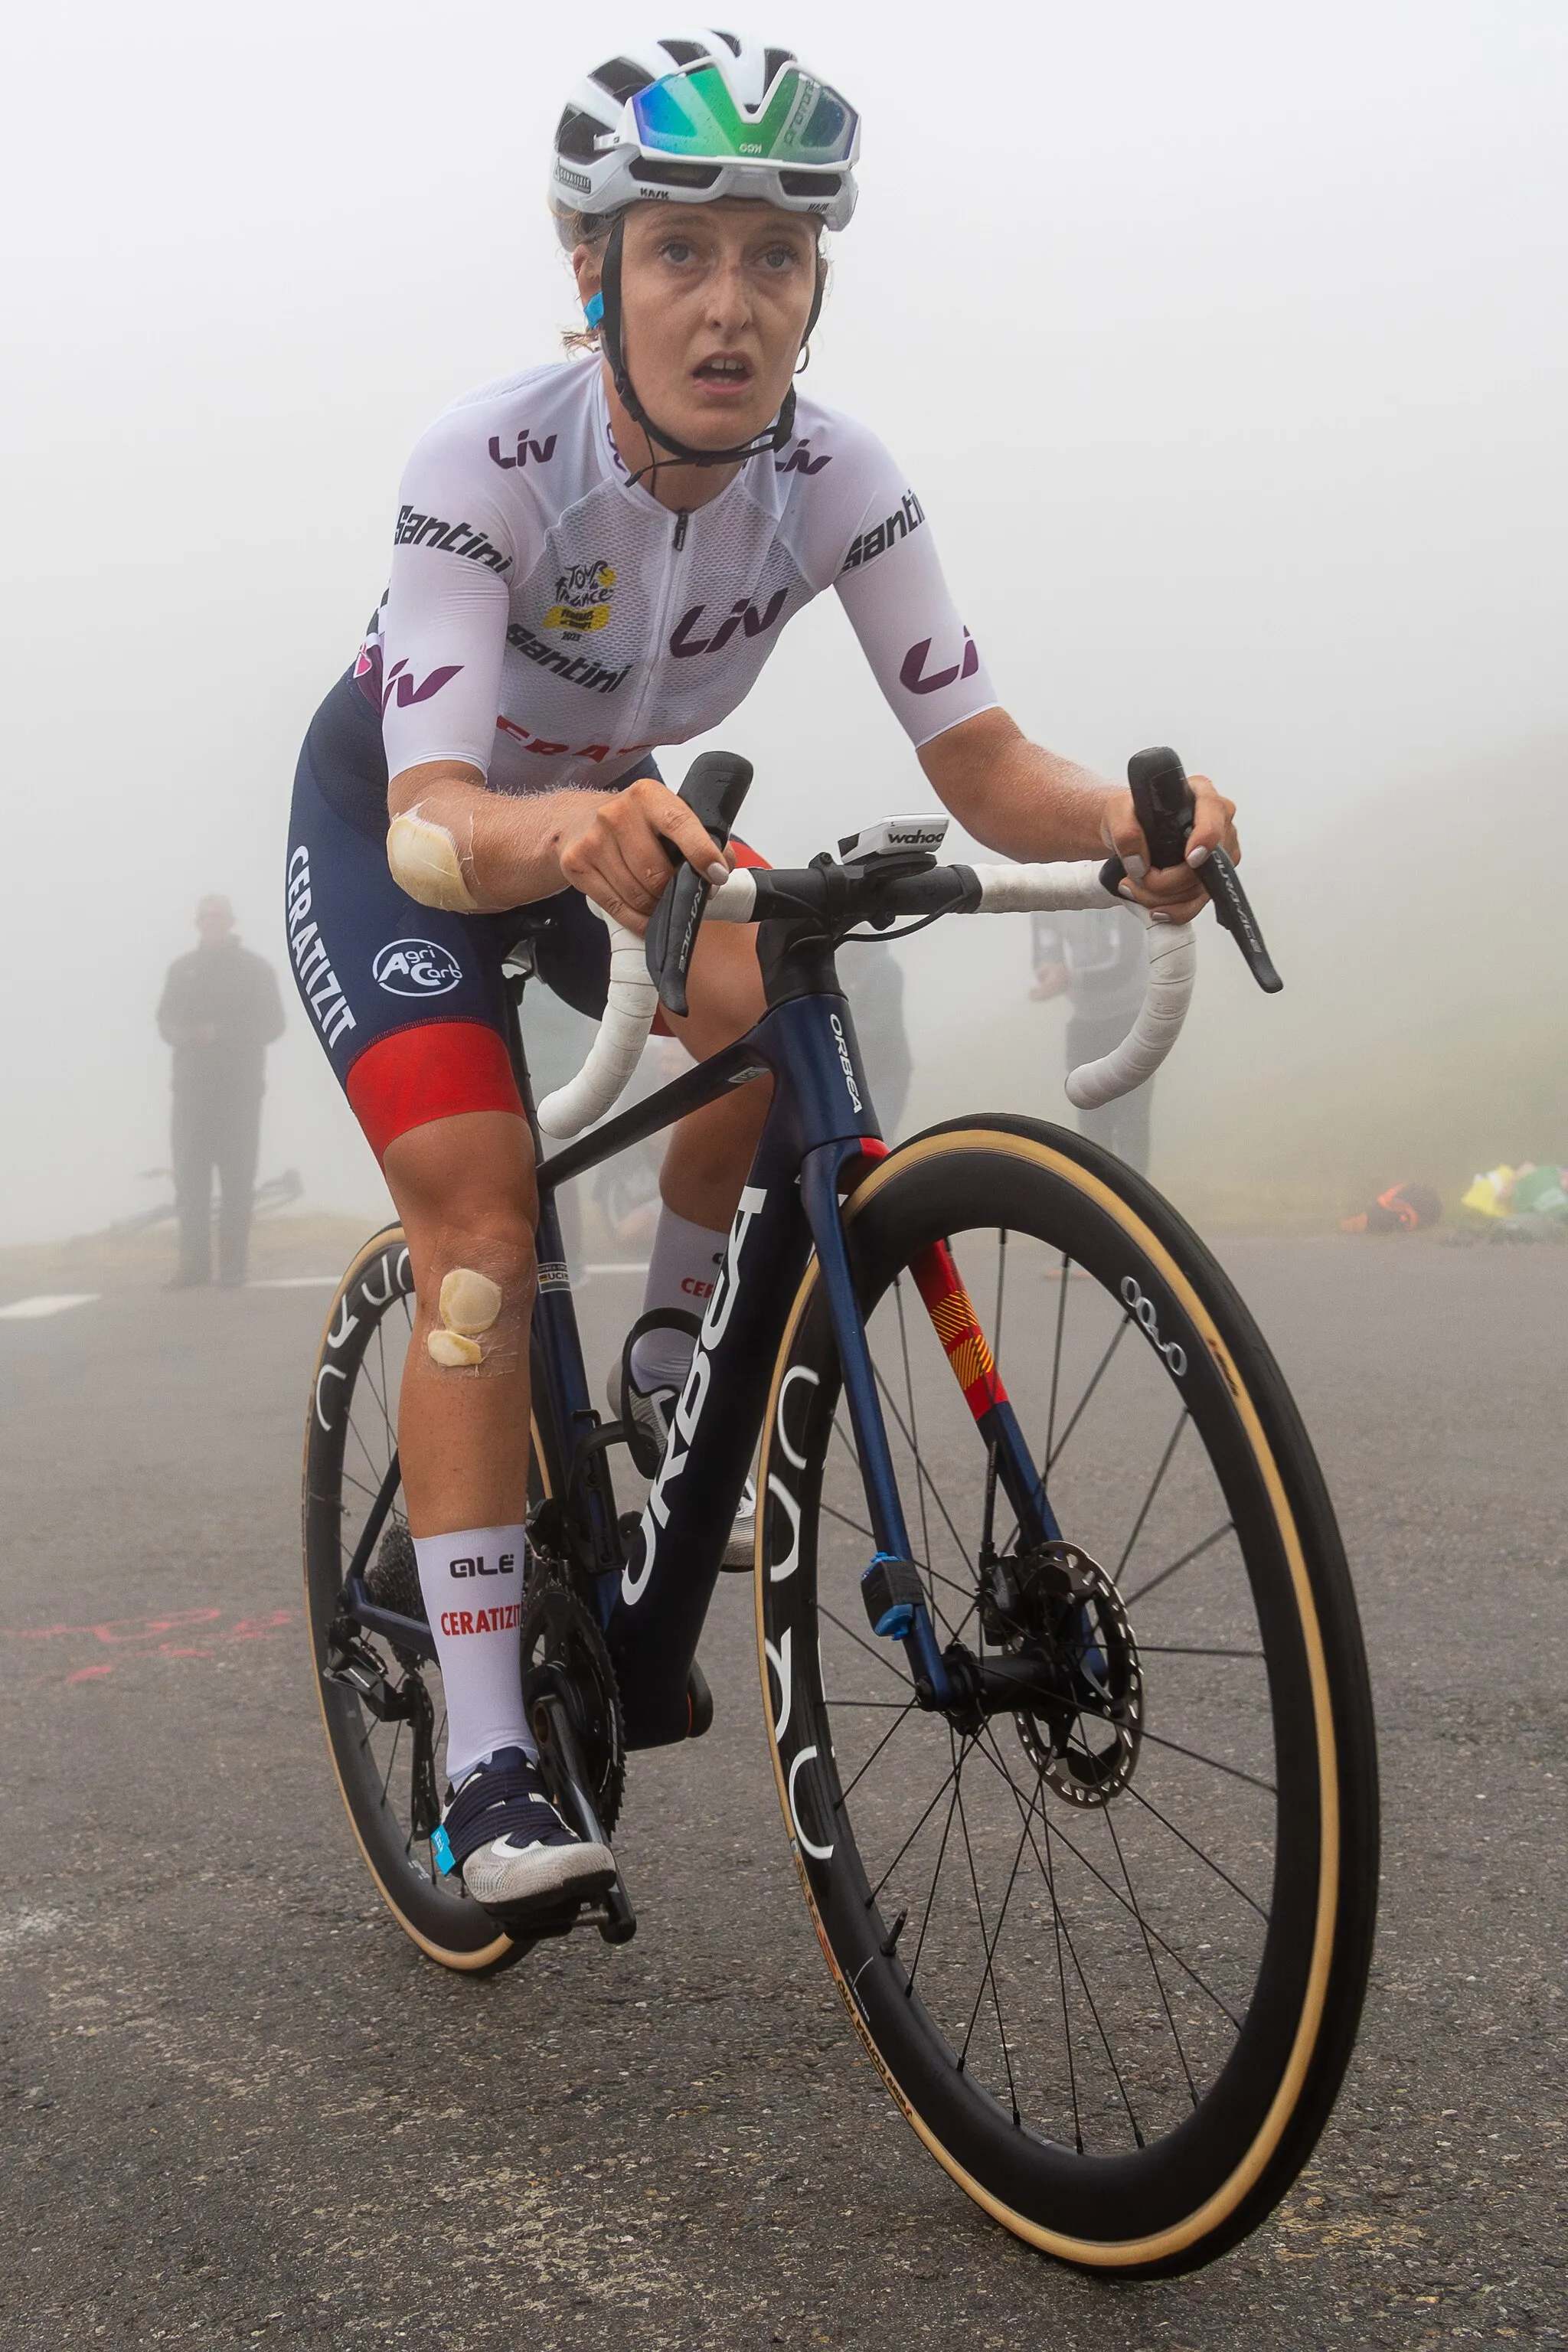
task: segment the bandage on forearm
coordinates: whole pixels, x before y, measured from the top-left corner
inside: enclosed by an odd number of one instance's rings
[[[389,868],[400,887],[418,903],[448,911],[477,913],[481,909],[466,879],[454,835],[447,826],[426,818],[416,809],[396,815],[389,825],[386,846]]]

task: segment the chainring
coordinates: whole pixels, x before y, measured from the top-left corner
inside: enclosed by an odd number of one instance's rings
[[[606,1837],[613,1835],[624,1793],[626,1764],[624,1728],[616,1675],[596,1617],[561,1563],[531,1546],[521,1623],[523,1688],[530,1713],[547,1692],[563,1703],[581,1748],[599,1822]]]

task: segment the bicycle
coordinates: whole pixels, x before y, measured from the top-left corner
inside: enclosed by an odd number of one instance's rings
[[[1261,1335],[1209,1250],[1151,1186],[1076,1134],[1019,1116],[949,1120],[889,1152],[879,1138],[834,957],[858,929],[992,908],[1103,904],[1119,869],[942,866],[940,822],[889,820],[797,871],[742,869],[716,890],[681,867],[643,941],[616,940],[609,1005],[584,1071],[536,1112],[519,1040],[516,1069],[533,1131],[580,1132],[625,1083],[659,995],[678,1012],[699,919],[756,921],[769,1009],[750,1035],[542,1162],[529,1568],[522,1603],[524,1689],[558,1801],[585,1836],[614,1831],[630,1750],[701,1735],[712,1713],[695,1653],[741,1488],[760,1441],[755,1583],[763,1710],[780,1804],[809,1914],[858,2038],[912,2128],[960,2187],[1019,2239],[1085,2270],[1143,2276],[1199,2267],[1257,2227],[1297,2176],[1330,2113],[1352,2047],[1373,1944],[1378,1843],[1374,1731],[1355,1602],[1331,1503],[1300,1420]],[[515,1963],[542,1934],[591,1923],[614,1943],[637,1926],[623,1881],[594,1909],[511,1931],[434,1866],[440,1684],[397,1492],[395,1376],[411,1319],[408,1255],[395,1227],[367,1243],[337,1292],[317,1361],[306,1445],[305,1581],[319,1691],[334,1768],[364,1858],[398,1924],[431,1958],[475,1974]],[[552,1202],[558,1185],[763,1071],[773,1098],[668,1443],[641,1515],[618,1516],[608,1454],[632,1433],[591,1405]],[[1179,1028],[1194,962],[1187,926],[1150,927],[1151,995],[1119,1054],[1068,1080],[1079,1102],[1154,1066]],[[1157,863],[1180,856],[1184,785],[1174,754],[1142,755],[1131,780]],[[712,753],[695,762],[684,793],[721,840],[751,777],[747,763]],[[1233,871],[1219,858],[1210,894],[1265,985],[1279,986]],[[532,958],[526,916],[511,968],[519,1005]]]

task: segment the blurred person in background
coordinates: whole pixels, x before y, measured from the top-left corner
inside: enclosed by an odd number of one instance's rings
[[[284,1015],[275,974],[264,959],[242,947],[235,931],[233,908],[226,898],[213,894],[199,900],[195,916],[199,945],[170,966],[156,1017],[160,1034],[173,1050],[172,1153],[179,1235],[179,1266],[168,1288],[205,1286],[212,1281],[211,1194],[214,1168],[220,1183],[218,1285],[237,1288],[245,1282],[258,1146],[265,1049],[283,1033]]]
[[[1068,1071],[1110,1053],[1129,1032],[1143,1001],[1147,965],[1143,929],[1137,917],[1114,908],[1068,914],[1037,912],[1033,918],[1034,1002],[1047,1001],[1067,994],[1069,1016],[1065,1035]],[[1115,1154],[1140,1175],[1148,1172],[1152,1080],[1108,1104],[1078,1113],[1079,1132]]]

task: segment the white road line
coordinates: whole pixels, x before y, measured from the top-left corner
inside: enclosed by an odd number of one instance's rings
[[[589,1262],[583,1266],[582,1271],[591,1276],[623,1274],[636,1276],[647,1276],[649,1265],[646,1262]]]
[[[43,1294],[21,1299],[0,1308],[0,1319],[36,1319],[54,1315],[96,1299],[100,1294],[85,1293],[81,1294]]]
[[[253,1289],[288,1289],[315,1287],[335,1287],[341,1279],[339,1275],[310,1275],[287,1277],[252,1278],[244,1286]]]

